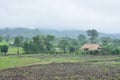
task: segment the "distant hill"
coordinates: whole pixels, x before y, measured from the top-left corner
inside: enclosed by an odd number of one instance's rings
[[[44,34],[44,35],[48,34],[55,35],[57,37],[65,37],[78,38],[76,37],[80,34],[83,34],[87,36],[86,31],[80,30],[60,30],[62,31],[57,30],[43,29],[31,29],[23,28],[19,28],[11,29],[8,28],[4,29],[0,29],[0,35],[7,36],[5,35],[10,35],[12,37],[18,36],[19,35],[30,38],[36,35]],[[99,37],[104,37],[119,38],[120,40],[120,34],[113,34],[99,33]]]

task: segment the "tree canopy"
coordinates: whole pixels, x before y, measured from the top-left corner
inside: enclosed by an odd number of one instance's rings
[[[8,51],[8,46],[7,45],[3,45],[2,47],[1,45],[1,52],[5,54],[5,56]]]
[[[91,43],[96,43],[96,41],[95,41],[98,36],[99,32],[98,34],[97,30],[93,29],[89,30],[87,30],[87,35],[91,38],[89,38]]]

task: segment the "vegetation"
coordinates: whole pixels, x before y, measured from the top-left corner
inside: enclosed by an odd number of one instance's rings
[[[0,42],[2,42],[3,38],[0,34]]]
[[[14,42],[14,46],[18,47],[17,55],[18,53],[19,55],[19,49],[21,45],[22,47],[23,41],[23,37],[21,36],[17,36],[16,38],[15,36]]]
[[[64,52],[64,53],[67,52],[69,45],[69,41],[66,39],[61,39],[58,44],[58,47],[62,49]]]
[[[52,41],[53,43],[54,39],[54,36],[50,35],[46,35],[48,36],[38,36],[32,37],[34,38],[30,41],[28,41],[24,42],[23,46],[23,50],[24,48],[25,53],[35,53],[48,52],[52,51],[53,47]]]
[[[78,37],[78,39],[81,44],[82,45],[86,43],[87,41],[86,40],[86,36],[82,34],[79,34]]]
[[[5,45],[9,47],[8,53],[16,53],[17,51],[17,54],[22,53],[26,54],[43,53],[58,54],[56,53],[73,54],[83,54],[83,50],[82,52],[80,49],[83,44],[89,43],[93,43],[100,44],[102,47],[103,48],[99,51],[90,51],[93,53],[100,55],[105,55],[110,54],[108,55],[112,54],[116,55],[120,53],[120,40],[118,39],[116,39],[108,37],[98,37],[99,35],[97,31],[98,30],[92,29],[91,30],[87,30],[86,32],[88,35],[88,37],[82,34],[80,34],[79,33],[78,38],[63,37],[61,38],[62,37],[57,37],[53,35],[41,35],[43,34],[34,36],[33,37],[28,39],[28,38],[21,36],[17,36],[13,38],[10,35],[2,36],[2,41],[0,43],[1,46]],[[17,49],[12,51],[11,47],[12,49],[14,46],[14,50],[16,47]]]
[[[119,80],[120,78],[119,76],[120,74],[118,71],[120,67],[120,56],[119,58],[120,50],[120,39],[113,38],[109,37],[100,37],[98,31],[94,29],[88,30],[86,32],[87,35],[80,33],[78,34],[76,38],[72,37],[64,36],[65,37],[60,37],[53,35],[47,34],[38,34],[39,30],[37,29],[32,31],[36,34],[30,37],[26,37],[21,35],[14,36],[14,37],[7,34],[8,35],[0,35],[0,63],[0,69],[4,69],[5,70],[0,70],[0,78],[4,80],[4,79],[12,79],[10,80],[17,79],[23,80],[21,79],[31,80],[38,79],[49,80],[47,79],[55,80],[59,80],[64,79],[62,80],[85,79],[94,80],[98,79],[101,80],[108,79],[106,80],[114,79]],[[80,48],[84,45],[82,44],[97,44],[101,45],[102,49],[91,50],[87,50],[89,54],[83,54],[86,53],[86,52]],[[26,32],[28,30],[21,29]],[[22,66],[27,66],[25,67],[20,67]],[[40,74],[38,75],[36,77],[36,74]],[[13,68],[16,67],[18,68]],[[10,69],[5,69],[8,68]],[[42,75],[44,76],[39,76]]]
[[[88,30],[87,32],[88,36],[90,36],[90,38],[89,38],[91,43],[96,43],[96,39],[98,35],[98,34],[97,30],[93,29],[92,30]]]
[[[8,51],[8,46],[4,45],[2,46],[1,47],[1,53],[4,53],[6,56],[6,54]]]
[[[40,64],[46,64],[54,62],[58,63],[67,62],[80,62],[85,63],[89,62],[87,63],[91,62],[91,64],[101,65],[105,64],[104,65],[112,66],[111,65],[115,66],[113,65],[118,65],[120,64],[119,60],[120,62],[120,57],[118,56],[113,56],[111,55],[107,56],[109,55],[105,56],[96,56],[86,55],[88,56],[80,55],[73,55],[65,54],[67,55],[61,54],[57,55],[51,54],[22,54],[20,55],[12,55],[4,56],[0,56],[1,63],[0,65],[0,69],[3,69],[16,67],[29,65]]]
[[[0,35],[4,36],[2,37],[7,37],[5,36],[9,35],[10,39],[15,37],[18,36],[22,36],[28,39],[30,39],[35,36],[41,34],[45,34],[46,35],[47,34],[54,35],[58,37],[64,37],[77,38],[79,34],[87,35],[86,32],[87,31],[81,30],[73,30],[75,29],[71,30],[65,30],[61,31],[57,30],[45,29],[34,29],[20,28],[15,28],[13,29],[7,28],[5,29],[0,29]],[[120,39],[120,34],[113,34],[99,33],[99,37],[108,37]]]
[[[82,79],[97,80],[95,79],[104,80],[119,80],[120,78],[120,72],[119,74],[120,66],[120,60],[119,56],[94,56],[86,55],[88,56],[79,55],[81,56],[69,55],[46,55],[34,54],[30,54],[28,55],[23,55],[15,56],[17,55],[12,56],[8,56],[0,57],[1,62],[0,67],[1,69],[3,68],[14,67],[16,68],[12,68],[1,70],[0,70],[0,78],[4,80],[4,79],[6,80],[10,79],[11,80],[15,79],[18,80],[24,80],[22,79],[31,80],[35,79],[40,80],[38,79],[45,80],[49,80],[47,79],[56,80],[69,80],[78,79]],[[20,67],[18,66],[23,66],[25,67]],[[26,66],[23,65],[28,65]]]

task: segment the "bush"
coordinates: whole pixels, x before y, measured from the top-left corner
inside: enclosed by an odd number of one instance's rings
[[[5,54],[5,56],[8,51],[8,46],[7,45],[3,45],[2,47],[1,45],[1,52]]]

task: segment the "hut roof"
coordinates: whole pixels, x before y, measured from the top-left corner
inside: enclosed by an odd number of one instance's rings
[[[101,48],[102,47],[98,44],[84,44],[82,47],[82,49],[87,50],[96,50]]]

